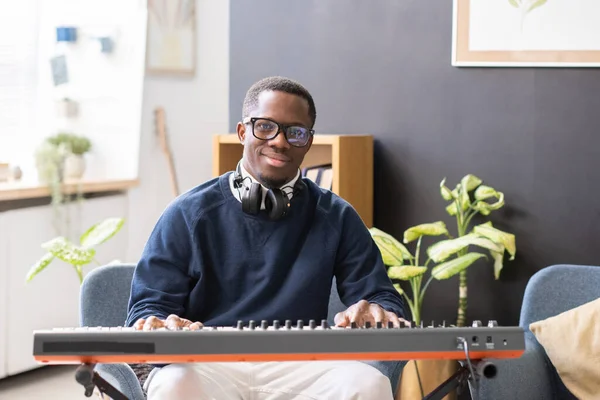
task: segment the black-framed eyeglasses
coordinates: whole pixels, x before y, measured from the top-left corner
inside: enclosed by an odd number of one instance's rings
[[[307,145],[312,135],[314,135],[314,130],[298,125],[285,125],[268,118],[258,117],[252,117],[244,120],[245,124],[251,123],[253,136],[261,140],[273,140],[280,132],[284,133],[285,137],[289,144],[295,147],[303,147]]]

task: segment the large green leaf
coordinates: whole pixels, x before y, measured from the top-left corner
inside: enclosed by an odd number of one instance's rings
[[[374,227],[369,229],[371,235],[379,249],[383,259],[383,263],[386,265],[399,265],[403,264],[403,260],[412,258],[411,254],[406,247],[391,235]]]
[[[467,268],[477,260],[483,257],[487,257],[483,254],[474,252],[475,253],[469,253],[463,256],[450,260],[438,265],[432,269],[432,276],[436,279],[441,280],[450,278],[456,275]]]
[[[447,213],[452,216],[454,216],[456,215],[458,211],[457,210],[456,202],[453,202],[447,206],[446,209]]]
[[[401,265],[403,266],[391,266],[387,272],[388,276],[392,279],[409,280],[415,277],[422,275],[427,271],[427,267],[419,266]]]
[[[48,252],[42,257],[31,267],[26,276],[26,282],[30,281],[38,274],[42,271],[53,261],[55,257],[52,253]]]
[[[548,1],[546,0],[537,0],[532,3],[527,10],[527,12],[530,12],[539,7],[543,5]]]
[[[76,246],[63,237],[58,237],[42,244],[42,248],[43,248],[51,253],[57,258],[72,265],[84,265],[90,263],[93,259],[96,253],[94,249],[83,248]]]
[[[475,199],[478,200],[474,205],[473,208],[480,212],[483,215],[489,215],[490,211],[496,210],[500,208],[504,205],[504,192],[499,192],[492,188],[488,186],[482,185],[477,188],[475,192]],[[486,202],[485,200],[489,199],[492,198],[496,200],[495,202],[491,203]]]
[[[393,285],[395,289],[396,289],[398,293],[402,295],[403,293],[404,295],[404,292],[400,285],[401,284],[396,283]]]
[[[482,180],[476,176],[472,174],[466,174],[461,180],[461,186],[467,193],[473,190],[477,187],[482,183]]]
[[[491,222],[486,222],[486,223],[478,225],[473,228],[473,232],[479,235],[484,236],[488,238],[494,242],[502,245],[510,255],[510,260],[514,260],[516,252],[515,235],[513,234],[502,231],[493,227]]]
[[[80,245],[86,248],[90,248],[105,242],[116,234],[122,227],[124,223],[124,218],[108,218],[90,227],[85,233],[83,233],[80,238]]]
[[[430,236],[449,235],[448,231],[444,222],[442,221],[438,221],[433,223],[427,223],[414,226],[408,229],[404,233],[404,243],[409,243],[417,239],[422,236]]]
[[[453,195],[451,191],[445,184],[446,178],[445,178],[441,181],[440,186],[440,191],[441,195],[444,200],[452,200],[454,199]]]
[[[469,234],[453,239],[444,240],[436,243],[428,248],[427,253],[431,260],[437,263],[442,262],[452,255],[469,246],[470,245],[474,245],[496,252],[503,252],[503,248],[489,239],[485,237],[480,236],[470,232]]]
[[[504,249],[504,247],[501,252],[497,252],[493,251],[490,252],[492,257],[494,260],[494,276],[496,280],[499,279],[501,271],[503,267]]]

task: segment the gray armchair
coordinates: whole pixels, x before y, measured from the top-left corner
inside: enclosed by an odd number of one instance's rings
[[[528,283],[524,295],[519,324],[526,331],[526,351],[520,359],[496,361],[497,374],[495,378],[481,381],[478,399],[484,400],[505,399],[552,400],[575,399],[562,382],[546,353],[529,329],[529,323],[548,318],[577,307],[600,297],[600,267],[575,265],[554,265],[545,268],[534,274]]]
[[[104,265],[89,273],[85,278],[81,288],[80,299],[80,326],[98,326],[111,327],[122,326],[126,319],[131,283],[135,265],[131,264]],[[143,373],[138,372],[141,366],[132,366],[125,364],[97,364],[95,370],[98,374],[131,400],[144,400],[146,396],[142,389]],[[376,368],[389,378],[394,391],[397,386],[402,369],[406,361],[369,361],[368,364]],[[336,313],[346,308],[340,301],[334,282],[330,298],[328,317],[331,324]]]

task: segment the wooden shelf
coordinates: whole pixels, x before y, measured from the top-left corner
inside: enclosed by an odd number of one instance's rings
[[[63,185],[63,193],[68,194],[74,194],[78,192],[78,188],[83,193],[93,193],[119,191],[131,189],[139,184],[139,180],[85,180],[80,182],[76,181],[65,182]],[[43,184],[32,182],[0,182],[0,201],[18,200],[47,197],[51,194],[49,188]]]
[[[373,135],[346,135],[318,134],[314,136],[312,147],[306,155],[301,168],[318,165],[332,163],[333,179],[332,191],[347,201],[354,207],[368,227],[372,227],[373,221]],[[242,156],[243,148],[236,134],[218,134],[213,137],[213,176],[216,177],[234,169]]]

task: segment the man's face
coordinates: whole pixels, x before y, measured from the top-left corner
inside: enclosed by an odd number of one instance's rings
[[[247,118],[248,123],[240,122],[237,126],[237,134],[244,146],[244,168],[256,179],[267,187],[280,187],[295,177],[302,162],[312,143],[312,136],[305,147],[296,147],[289,144],[282,129],[275,138],[268,140],[262,140],[255,137],[252,132],[252,124]],[[308,129],[313,127],[310,119],[308,102],[299,96],[277,91],[264,91],[259,95],[258,106],[250,112],[249,117],[267,118],[283,125],[291,125],[302,126]]]

